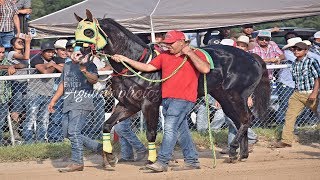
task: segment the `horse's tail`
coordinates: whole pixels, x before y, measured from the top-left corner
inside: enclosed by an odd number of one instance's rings
[[[270,100],[271,91],[270,87],[270,83],[268,75],[268,71],[266,67],[266,64],[261,57],[256,54],[252,54],[253,57],[261,64],[262,68],[262,76],[259,83],[255,89],[253,93],[254,99],[254,104],[255,110],[257,113],[258,117],[262,118],[264,116],[268,109]]]

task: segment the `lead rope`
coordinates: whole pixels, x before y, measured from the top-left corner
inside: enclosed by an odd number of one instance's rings
[[[213,137],[211,129],[210,120],[210,114],[209,103],[207,88],[207,83],[206,74],[204,74],[204,90],[205,100],[207,115],[208,126],[209,136],[210,143],[212,152],[213,162],[213,168],[217,167],[216,166],[216,158],[215,147],[213,141]]]

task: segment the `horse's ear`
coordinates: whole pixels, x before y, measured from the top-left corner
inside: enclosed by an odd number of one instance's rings
[[[87,9],[86,10],[87,19],[92,22],[93,22],[93,17],[91,12]]]
[[[84,19],[80,17],[75,13],[74,14],[75,18],[79,21],[78,22],[82,21]]]

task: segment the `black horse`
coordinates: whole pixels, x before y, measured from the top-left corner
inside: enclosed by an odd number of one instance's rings
[[[247,105],[247,100],[249,96],[253,94],[254,98],[254,108],[261,117],[267,109],[270,96],[270,87],[266,65],[258,55],[248,53],[242,50],[233,47],[220,45],[216,45],[203,48],[212,57],[215,68],[207,74],[207,81],[208,93],[211,95],[220,103],[225,114],[233,120],[238,130],[238,132],[230,147],[229,156],[231,160],[237,159],[237,151],[240,143],[240,159],[248,158],[248,145],[247,130],[251,121],[253,116]],[[109,133],[114,125],[126,119],[141,110],[145,118],[147,127],[146,135],[149,142],[155,142],[157,130],[159,111],[159,107],[161,103],[161,84],[146,81],[136,76],[129,77],[123,76],[131,74],[122,64],[114,61],[109,61],[114,70],[115,76],[111,78],[112,84],[113,94],[119,101],[112,116],[105,122],[103,129],[103,133]],[[93,18],[91,13],[87,10],[87,18],[83,19],[75,14],[76,18],[79,22],[78,29],[83,28],[83,24],[80,25],[81,21],[87,24],[96,24],[96,32],[90,28],[85,28],[81,31],[85,37],[91,38],[96,36],[98,32],[108,43],[102,47],[101,52],[111,55],[116,54],[121,54],[128,57],[142,62],[146,62],[149,56],[153,51],[141,39],[113,20],[108,18],[97,20]],[[199,77],[198,97],[204,96],[204,80],[203,75]],[[161,79],[161,71],[151,73],[141,73],[141,75],[151,79]],[[105,161],[113,161],[115,157],[110,153],[106,153]],[[93,50],[93,45],[82,49],[83,53],[86,54]],[[76,34],[76,39],[77,43],[83,42]]]

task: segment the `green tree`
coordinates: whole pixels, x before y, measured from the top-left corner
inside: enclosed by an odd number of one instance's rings
[[[32,14],[31,19],[35,19],[57,11],[65,8],[83,1],[84,0],[32,0],[32,7],[33,11]]]

